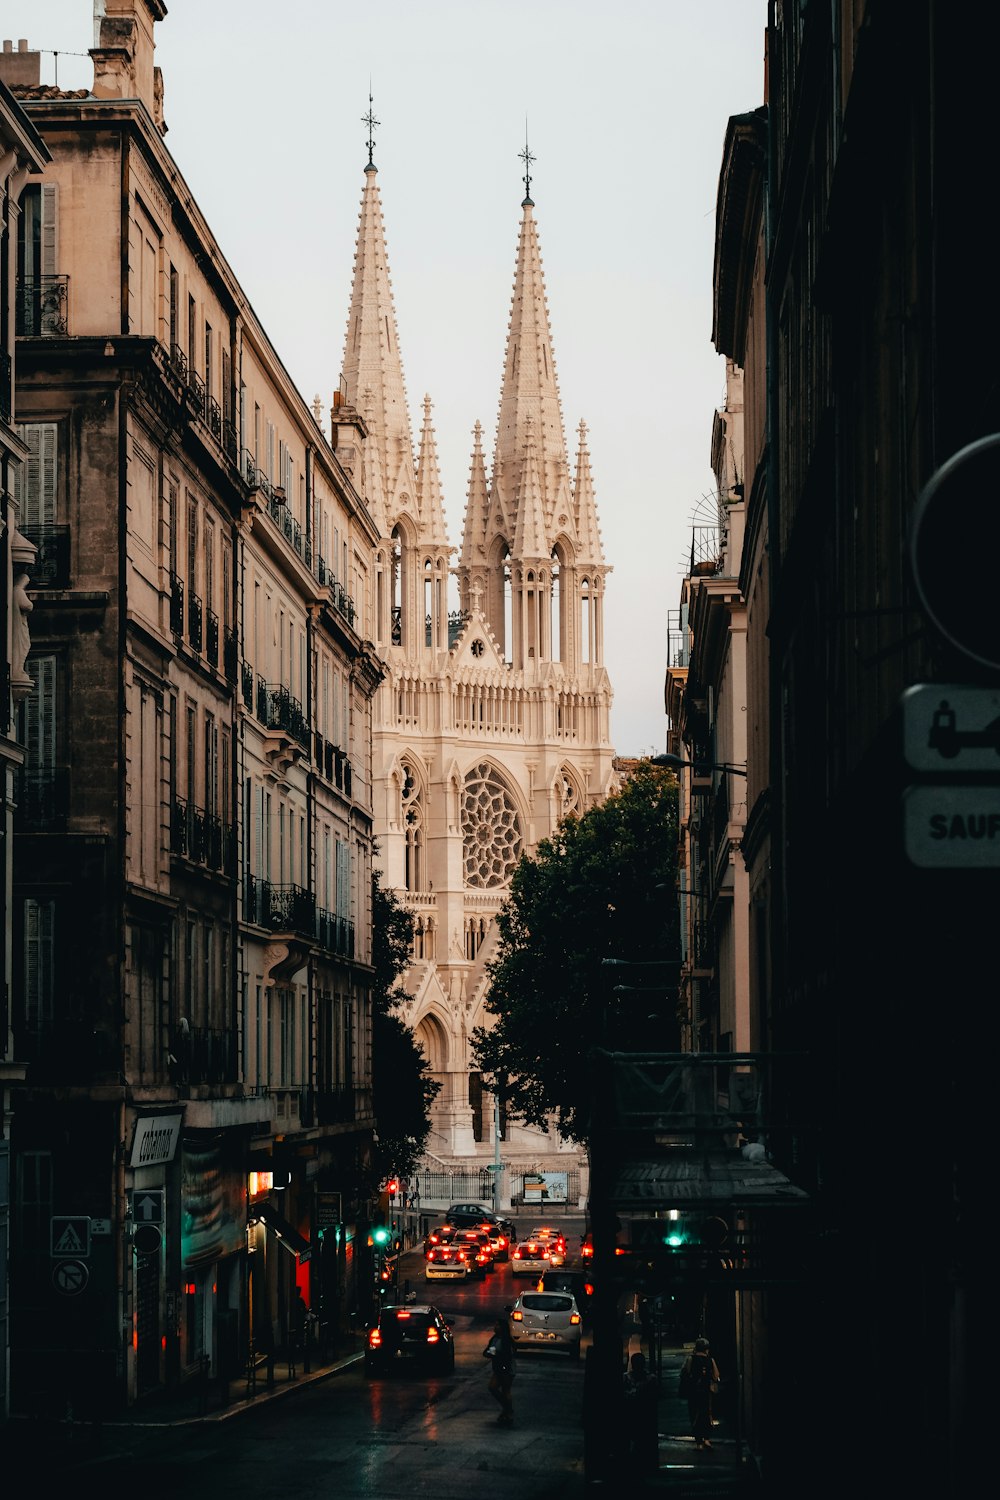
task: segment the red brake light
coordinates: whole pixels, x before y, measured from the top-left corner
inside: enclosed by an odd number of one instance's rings
[[[407,1311],[403,1310],[396,1313],[396,1317],[398,1321],[401,1321],[409,1318],[411,1314]]]
[[[523,1321],[523,1314],[520,1310],[516,1310],[511,1313],[512,1320],[517,1321]]]
[[[438,1342],[440,1337],[438,1331],[435,1327],[432,1326],[427,1329],[427,1343],[433,1343]]]
[[[382,1343],[381,1334],[377,1328],[372,1328],[369,1333],[369,1347],[376,1348]]]
[[[579,1314],[575,1313],[570,1315],[570,1321],[571,1325],[579,1324],[581,1320]]]
[[[518,1248],[514,1252],[514,1258],[517,1259],[523,1258],[521,1256],[521,1252]]]

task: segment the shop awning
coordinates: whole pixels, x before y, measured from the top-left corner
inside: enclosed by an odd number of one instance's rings
[[[268,1204],[258,1204],[251,1211],[251,1218],[262,1222],[275,1236],[286,1250],[303,1260],[309,1259],[311,1252],[311,1244],[279,1211]]]
[[[804,1205],[809,1201],[807,1193],[794,1185],[769,1162],[748,1160],[738,1150],[698,1151],[680,1149],[660,1157],[624,1160],[613,1167],[610,1182],[610,1206],[620,1212],[694,1208],[717,1209],[725,1205],[750,1208]]]

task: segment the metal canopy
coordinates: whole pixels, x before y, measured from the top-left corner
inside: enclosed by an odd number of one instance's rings
[[[617,1213],[694,1208],[717,1209],[724,1205],[752,1208],[808,1204],[808,1194],[790,1183],[786,1177],[768,1162],[747,1160],[737,1148],[702,1151],[680,1148],[675,1153],[656,1158],[626,1160],[614,1164],[610,1175],[608,1203]]]

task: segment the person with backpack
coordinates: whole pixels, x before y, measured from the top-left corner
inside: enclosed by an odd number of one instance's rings
[[[711,1449],[712,1411],[712,1397],[718,1392],[720,1378],[717,1366],[711,1355],[709,1343],[705,1337],[699,1337],[695,1341],[692,1353],[683,1365],[680,1378],[680,1394],[687,1397],[690,1421],[697,1449]]]

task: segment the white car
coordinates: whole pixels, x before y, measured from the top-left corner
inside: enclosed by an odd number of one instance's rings
[[[529,1349],[552,1349],[566,1351],[571,1359],[577,1362],[580,1358],[582,1331],[582,1319],[574,1296],[570,1292],[524,1291],[514,1303],[509,1319],[510,1332],[517,1354]]]
[[[537,1280],[550,1266],[549,1254],[545,1245],[539,1241],[521,1241],[511,1251],[510,1264],[512,1277],[530,1276]]]

